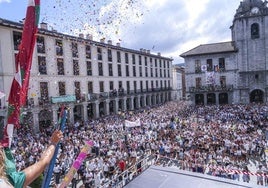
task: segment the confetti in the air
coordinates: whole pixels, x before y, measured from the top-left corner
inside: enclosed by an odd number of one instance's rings
[[[61,0],[57,0],[52,4],[45,1],[43,8],[41,12],[42,21],[47,23],[50,29],[54,29],[60,32],[73,35],[77,35],[81,33],[85,35],[88,34],[92,35],[94,39],[108,38],[117,41],[122,41],[122,28],[126,28],[129,24],[134,25],[142,22],[142,17],[144,14],[143,6],[143,1],[137,0],[71,0],[65,1]]]

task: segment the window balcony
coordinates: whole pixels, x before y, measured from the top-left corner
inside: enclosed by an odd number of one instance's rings
[[[210,92],[226,92],[233,91],[233,85],[217,85],[211,86],[207,85],[209,86],[192,87],[189,87],[189,92],[192,93]]]

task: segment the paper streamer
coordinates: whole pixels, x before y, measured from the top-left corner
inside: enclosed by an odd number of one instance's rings
[[[67,187],[73,178],[75,174],[78,170],[82,164],[84,160],[87,156],[88,152],[93,145],[94,147],[94,142],[92,141],[86,141],[84,146],[76,159],[72,165],[70,169],[64,178],[59,188],[67,188]]]

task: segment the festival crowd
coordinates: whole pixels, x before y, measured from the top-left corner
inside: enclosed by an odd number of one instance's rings
[[[257,104],[243,105],[203,106],[192,106],[183,101],[173,101],[157,106],[135,111],[121,112],[122,113],[87,121],[80,121],[73,125],[67,122],[64,137],[60,144],[60,149],[54,169],[54,184],[58,186],[83,146],[85,140],[93,140],[95,144],[84,163],[78,171],[72,181],[72,187],[77,187],[78,182],[82,182],[84,188],[95,187],[103,187],[108,180],[111,188],[123,178],[118,175],[135,164],[138,160],[148,153],[155,157],[155,164],[165,166],[170,165],[172,160],[174,165],[181,169],[245,182],[249,182],[251,177],[260,174],[257,178],[257,184],[268,187],[268,179],[266,175],[267,164],[265,150],[267,146],[266,138],[268,117],[267,118],[268,109],[265,105]],[[24,127],[18,130],[12,144],[12,151],[19,171],[40,159],[40,154],[48,145],[48,136],[54,131],[54,126],[35,135],[30,128]],[[259,169],[255,172],[250,172],[248,166],[253,163]],[[140,124],[137,123],[126,127],[125,120],[132,122],[139,120]],[[137,169],[138,173],[140,165]]]

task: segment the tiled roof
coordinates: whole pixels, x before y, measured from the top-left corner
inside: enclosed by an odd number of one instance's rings
[[[211,54],[224,53],[231,52],[235,52],[238,50],[235,47],[233,42],[224,42],[220,43],[216,43],[200,45],[180,55],[182,57],[192,56],[201,55]]]

